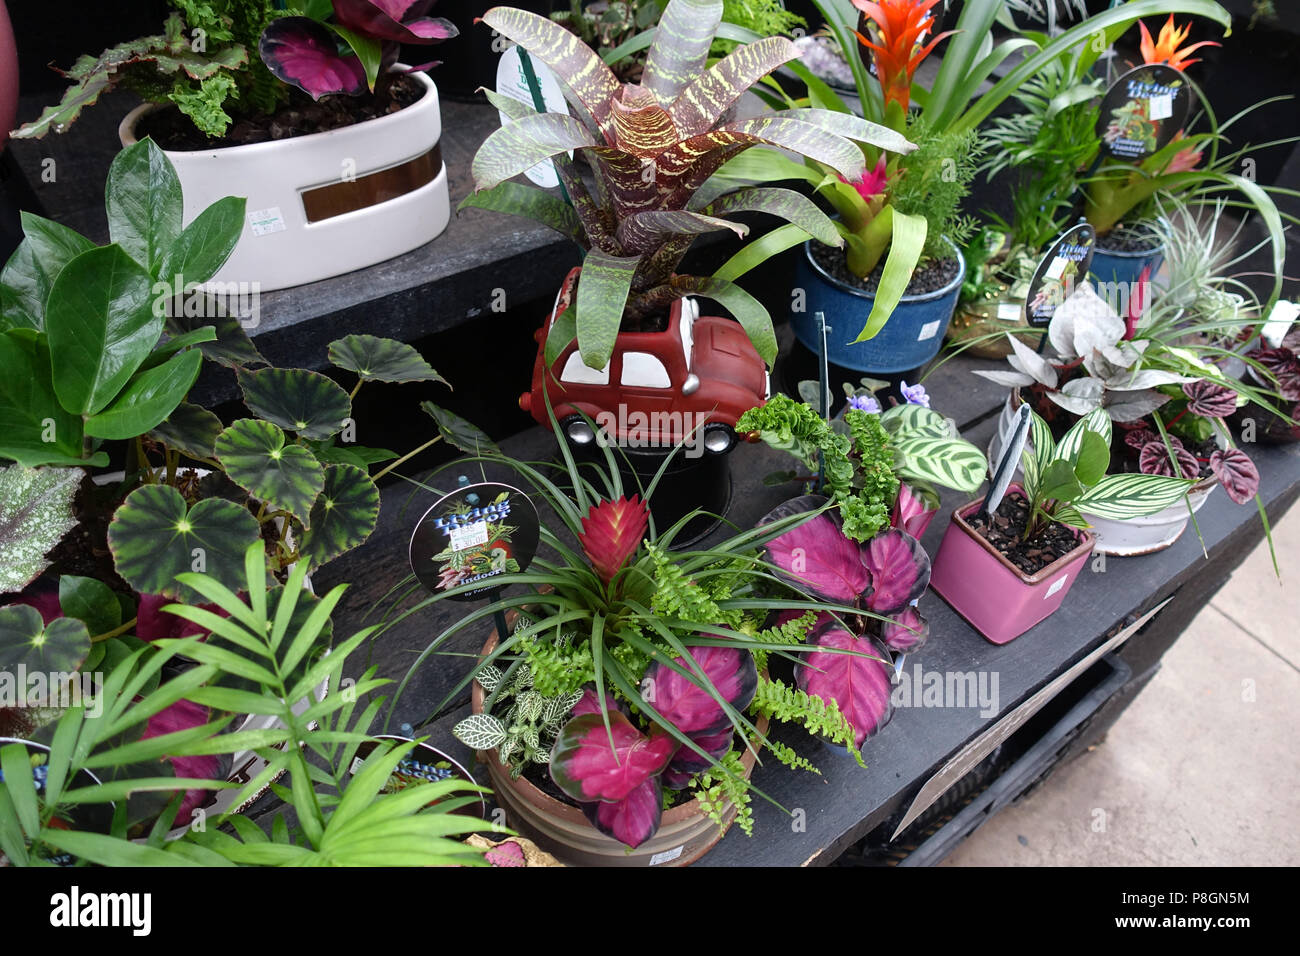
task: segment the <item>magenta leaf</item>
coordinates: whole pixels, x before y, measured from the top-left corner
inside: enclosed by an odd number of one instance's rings
[[[551,754],[550,771],[553,781],[570,797],[582,803],[597,801],[618,802],[647,781],[655,777],[665,768],[678,746],[677,741],[662,732],[646,738],[621,712],[610,712],[610,730],[607,734],[601,714],[589,714],[570,719],[561,730]]]
[[[285,82],[297,86],[317,100],[326,95],[341,93],[357,95],[367,89],[364,67],[356,56],[339,56],[336,35],[325,26],[307,17],[290,16],[273,20],[264,30],[259,43],[259,52],[264,63],[273,74]]]
[[[662,788],[657,778],[646,779],[624,798],[616,802],[596,802],[583,804],[582,809],[590,822],[601,832],[632,848],[636,848],[652,836],[659,828],[662,812]]]
[[[858,544],[844,536],[837,521],[828,513],[823,513],[769,541],[766,546],[769,560],[798,588],[825,600],[845,604],[854,604],[871,586],[871,575],[863,561],[863,553]],[[825,505],[827,498],[809,495],[784,502],[759,521],[759,527],[789,516],[815,510]]]
[[[906,653],[917,651],[925,644],[931,632],[928,623],[915,607],[909,606],[891,617],[882,626],[882,639],[885,646],[891,650]]]
[[[1237,504],[1244,504],[1257,494],[1260,481],[1260,475],[1255,465],[1246,453],[1236,447],[1223,450],[1216,450],[1210,457],[1210,468],[1219,480],[1229,497]]]
[[[433,4],[428,0],[333,0],[334,18],[339,25],[354,32],[379,40],[412,44],[432,44],[458,35],[458,30],[449,20],[421,16]]]
[[[815,646],[860,652],[855,654],[818,651],[809,654],[796,670],[797,683],[801,690],[824,701],[833,701],[854,729],[857,745],[886,725],[892,714],[892,669],[886,662],[890,655],[885,648],[869,638],[858,638],[840,627],[829,627],[817,633],[811,643]]]
[[[1163,441],[1158,438],[1142,446],[1139,456],[1139,468],[1142,473],[1152,475],[1173,476],[1173,469],[1166,446]],[[1200,475],[1200,463],[1192,453],[1186,449],[1178,438],[1170,436],[1169,441],[1179,465],[1181,473],[1180,478],[1195,479]]]
[[[594,684],[588,684],[583,687],[583,695],[572,711],[572,717],[594,714],[598,715],[602,712],[599,702],[600,698]],[[609,693],[604,694],[605,709],[612,713],[620,711],[627,715],[626,706],[617,701]]]
[[[172,599],[161,595],[145,594],[140,597],[137,610],[136,636],[147,643],[162,639],[177,639],[194,636],[199,636],[206,640],[210,632],[199,625],[173,614],[163,612],[162,608],[177,603]],[[229,617],[229,612],[213,604],[195,605],[224,618]]]
[[[1280,394],[1288,401],[1300,401],[1300,358],[1288,347],[1257,349],[1248,356],[1264,366],[1278,381]]]
[[[905,483],[900,483],[898,494],[891,517],[891,525],[911,535],[919,540],[938,511],[937,505],[932,506],[925,497]]]
[[[208,708],[183,698],[148,719],[142,740],[165,735],[203,725],[209,721],[211,716]],[[181,778],[219,780],[224,778],[228,769],[228,755],[200,755],[202,756],[169,757],[175,776]],[[205,802],[208,791],[201,789],[187,790],[173,821],[173,826],[187,825],[191,822],[192,812]]]
[[[889,529],[878,534],[864,545],[864,562],[870,571],[873,589],[867,600],[867,608],[881,614],[892,614],[900,611],[924,592],[929,582],[931,570],[931,559],[914,536],[896,529]]]
[[[752,654],[739,648],[713,646],[689,648],[690,662],[679,656],[673,662],[684,670],[696,674],[694,678],[682,675],[663,663],[653,662],[646,670],[641,681],[642,697],[662,717],[683,733],[690,735],[712,735],[731,727],[731,720],[711,691],[706,688],[698,675],[702,672],[726,701],[738,711],[744,710],[752,700],[757,686],[757,670]]]
[[[679,747],[661,778],[665,787],[672,790],[683,790],[694,775],[709,768],[730,749],[734,735],[733,727],[729,726],[723,730],[711,735],[692,735],[691,740],[713,759],[703,756],[684,744]]]
[[[1140,452],[1143,447],[1150,442],[1159,440],[1159,436],[1152,430],[1145,428],[1129,429],[1124,436],[1124,441],[1127,446],[1135,451]]]
[[[1187,408],[1193,414],[1201,417],[1219,419],[1226,418],[1237,409],[1237,393],[1226,386],[1207,380],[1198,380],[1193,382],[1183,384],[1182,389],[1188,400]]]
[[[491,867],[523,867],[527,865],[524,852],[520,844],[512,840],[502,843],[486,851],[484,857]]]

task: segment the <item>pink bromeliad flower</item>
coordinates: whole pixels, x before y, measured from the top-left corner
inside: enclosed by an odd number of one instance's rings
[[[886,159],[882,155],[873,170],[864,173],[861,179],[855,182],[845,179],[841,174],[840,179],[852,186],[864,200],[868,201],[884,193],[887,185]]]

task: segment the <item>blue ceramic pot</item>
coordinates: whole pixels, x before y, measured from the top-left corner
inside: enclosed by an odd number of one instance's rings
[[[1163,247],[1157,247],[1152,249],[1133,251],[1113,251],[1102,249],[1099,243],[1095,250],[1089,273],[1095,283],[1122,283],[1131,290],[1133,283],[1138,282],[1144,269],[1150,267],[1149,277],[1153,278],[1163,262]],[[1105,294],[1099,289],[1099,294]]]
[[[905,373],[923,366],[937,355],[954,312],[965,271],[965,262],[959,249],[945,237],[951,256],[958,261],[958,275],[943,288],[921,295],[904,295],[884,326],[874,338],[864,342],[853,342],[865,324],[874,304],[874,294],[846,284],[829,275],[813,258],[811,251],[812,239],[804,243],[803,256],[796,258],[795,287],[806,290],[805,311],[792,313],[793,328],[799,341],[814,353],[820,351],[820,338],[814,313],[823,312],[830,330],[826,336],[829,363],[868,374],[889,375]]]

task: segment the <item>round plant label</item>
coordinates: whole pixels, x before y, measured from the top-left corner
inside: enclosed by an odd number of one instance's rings
[[[1185,124],[1191,103],[1191,89],[1178,70],[1165,64],[1148,64],[1136,68],[1121,76],[1110,86],[1100,105],[1097,133],[1110,156],[1123,161],[1136,162],[1145,159],[1167,145]]]
[[[83,803],[70,805],[51,818],[49,826],[54,829],[73,830],[102,834],[111,833],[115,806],[113,802],[99,803]],[[50,748],[43,744],[15,737],[0,736],[0,748],[15,744],[23,746],[27,752],[26,765],[30,767],[33,788],[38,799],[44,794],[49,774]],[[73,777],[64,781],[64,791],[103,786],[102,781],[88,770],[79,769]],[[44,853],[40,857],[46,863],[63,867],[77,865],[78,857],[65,851],[52,854]],[[8,857],[0,849],[0,868],[9,865]],[[3,770],[0,770],[0,787],[7,787]]]
[[[396,793],[423,782],[436,782],[456,778],[460,779],[471,785],[476,785],[476,781],[465,767],[448,755],[425,743],[416,743],[409,754],[398,763],[381,789],[381,793]],[[387,741],[396,744],[409,743],[412,738],[398,735],[378,734],[373,741],[367,741],[360,744],[349,770],[350,774],[357,774],[363,763],[379,745],[378,741]],[[486,815],[486,804],[480,795],[476,804],[471,803],[452,812],[457,812],[481,817]],[[451,797],[473,796],[472,792],[451,794]]]
[[[532,111],[539,112],[523,63],[520,47],[512,45],[503,52],[498,63],[496,82],[496,92],[527,105]],[[554,75],[547,66],[534,57],[529,57],[529,64],[536,79],[545,112],[568,114],[567,106],[562,89]],[[525,171],[525,176],[538,185],[545,188],[559,186],[559,178],[552,162],[547,160]],[[504,113],[500,113],[502,125],[507,124],[511,119]]]
[[[455,600],[475,600],[495,593],[500,588],[491,581],[502,574],[523,571],[528,567],[538,547],[539,523],[536,508],[525,494],[514,487],[497,483],[482,483],[464,487],[439,499],[421,518],[412,535],[409,555],[412,568],[419,581],[434,594],[480,582],[483,586],[451,596]]]
[[[1096,235],[1092,225],[1081,223],[1063,232],[1052,245],[1035,270],[1027,291],[1024,308],[1024,319],[1030,327],[1043,328],[1049,325],[1058,307],[1075,291],[1077,283],[1086,275],[1092,261]]]

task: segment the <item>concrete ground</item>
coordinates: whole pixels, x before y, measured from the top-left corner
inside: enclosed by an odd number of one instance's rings
[[[1300,507],[1294,507],[1273,530],[1286,587],[1273,574],[1266,542],[1255,550],[1164,657],[1161,670],[1121,716],[1100,744],[1051,776],[1036,792],[994,817],[943,863],[947,866],[1038,865],[1300,865],[1300,767],[1294,735],[1300,726],[1300,596],[1295,559],[1300,555]]]

